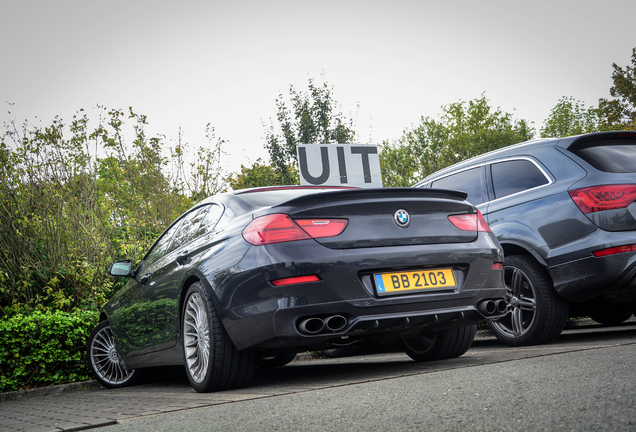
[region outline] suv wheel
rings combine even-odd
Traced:
[[[557,295],[547,271],[532,258],[524,255],[506,256],[503,268],[507,294],[507,314],[502,318],[489,322],[489,327],[500,342],[512,346],[523,346],[540,344],[550,342],[559,336],[565,325],[568,313],[568,304]]]
[[[617,309],[613,311],[609,311],[597,312],[590,314],[590,318],[594,321],[600,324],[609,326],[621,324],[623,322],[628,320],[632,315],[632,311],[630,310],[617,307]]]

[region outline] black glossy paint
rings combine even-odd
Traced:
[[[249,197],[244,190],[211,197],[195,207],[214,202],[225,210],[213,230],[169,252],[149,266],[142,262],[128,283],[105,307],[103,311],[112,326],[120,352],[129,368],[182,363],[180,332],[183,294],[192,283],[201,281],[213,301],[228,334],[238,349],[250,348],[264,353],[325,348],[331,345],[360,339],[380,341],[412,337],[425,328],[438,329],[467,325],[483,321],[485,317],[476,308],[483,299],[504,299],[503,270],[492,270],[492,263],[503,261],[502,250],[493,234],[460,231],[448,219],[447,215],[475,213],[474,207],[464,201],[465,193],[409,189],[348,190],[340,189],[324,192],[302,188],[274,190]],[[257,246],[250,245],[242,237],[242,229],[256,217],[282,212],[296,218],[346,218],[350,223],[341,235],[328,239],[312,239]],[[372,277],[375,272],[452,268],[458,286],[442,291],[421,292],[381,297],[377,295]],[[337,315],[346,317],[348,323],[339,331],[310,335],[299,333],[298,324],[304,318]],[[301,275],[317,275],[320,281],[275,287],[272,280]],[[399,208],[411,212],[412,222],[408,228],[399,228],[392,217]],[[268,201],[264,193],[282,197],[262,206],[253,203]],[[185,214],[166,231],[167,236],[177,229]],[[293,200],[288,195],[313,193]]]
[[[636,139],[636,131],[591,134],[560,139],[544,139],[518,144],[485,154],[442,170],[422,180],[416,187],[426,188],[437,179],[462,170],[479,167],[486,178],[482,193],[489,198],[477,206],[484,215],[507,254],[523,253],[531,255],[548,270],[558,294],[569,301],[580,302],[601,298],[619,303],[636,303],[636,253],[626,253],[599,258],[593,257],[592,252],[605,248],[636,243],[636,201],[627,208],[583,214],[570,197],[568,191],[591,186],[613,184],[636,184],[636,173],[612,173],[600,171],[569,150],[595,142],[610,143],[618,139]],[[550,184],[498,199],[494,195],[490,164],[512,159],[532,160],[545,172]]]

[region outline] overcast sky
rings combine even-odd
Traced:
[[[149,117],[149,132],[175,136],[180,125],[187,141],[194,145],[202,144],[206,123],[211,123],[220,137],[229,141],[230,169],[236,171],[241,164],[250,164],[258,157],[266,158],[263,123],[275,116],[275,100],[280,93],[287,95],[290,83],[303,90],[309,78],[330,83],[343,112],[355,120],[359,143],[377,143],[398,138],[403,130],[424,116],[438,116],[441,105],[478,98],[484,92],[493,105],[533,122],[538,129],[561,96],[571,96],[594,106],[600,97],[609,97],[613,62],[626,67],[636,44],[636,0],[516,1],[438,1],[299,1],[216,1],[115,1],[1,0],[0,5],[0,101],[3,105],[1,122],[14,118],[47,124],[56,114],[69,121],[76,111],[101,105],[122,110],[130,106]]]

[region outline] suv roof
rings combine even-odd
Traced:
[[[415,187],[419,186],[429,181],[434,178],[443,177],[445,174],[458,171],[465,167],[468,168],[480,163],[490,161],[499,158],[504,158],[511,155],[518,156],[522,155],[525,148],[530,148],[535,149],[539,147],[558,147],[567,150],[575,144],[578,145],[595,141],[600,141],[617,138],[632,137],[636,138],[636,131],[611,131],[579,135],[562,138],[544,138],[536,139],[512,145],[486,153],[471,158],[447,167],[429,175],[415,185]]]

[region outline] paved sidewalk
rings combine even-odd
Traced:
[[[630,325],[608,329],[595,326],[582,330],[566,330],[558,343],[532,347],[512,348],[500,344],[494,337],[482,332],[469,352],[460,358],[428,363],[413,362],[403,353],[388,353],[347,358],[307,360],[305,356],[286,367],[270,370],[259,370],[252,385],[244,389],[215,393],[199,394],[192,389],[182,368],[161,368],[161,381],[116,390],[102,389],[95,381],[26,392],[10,401],[6,394],[0,406],[0,431],[76,431],[114,424],[130,419],[197,408],[298,393],[446,370],[497,363],[568,352],[573,352],[618,345],[636,345],[636,326]]]

